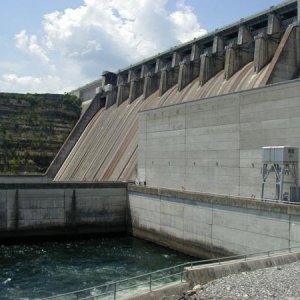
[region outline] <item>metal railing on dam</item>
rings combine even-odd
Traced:
[[[173,284],[182,282],[186,282],[185,273],[186,275],[187,269],[185,268],[190,268],[208,265],[224,265],[227,263],[234,261],[248,261],[255,258],[273,257],[279,254],[283,254],[296,253],[300,251],[300,247],[291,247],[287,248],[239,255],[212,259],[195,261],[182,264],[176,266],[137,276],[122,280],[96,286],[67,293],[57,295],[41,299],[41,300],[52,299],[70,300],[74,299],[78,300],[97,299],[124,299],[138,293],[145,293],[154,291],[160,288],[165,287],[169,284]]]

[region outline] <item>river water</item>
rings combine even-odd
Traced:
[[[192,258],[171,250],[148,242],[133,238],[129,237],[107,238],[92,239],[76,241],[56,242],[48,242],[33,244],[7,245],[0,245],[0,299],[36,299],[53,295],[90,287],[138,275],[187,262],[192,260]]]

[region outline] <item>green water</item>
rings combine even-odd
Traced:
[[[154,244],[130,237],[106,238],[76,241],[58,242],[48,242],[35,244],[7,245],[0,246],[0,299],[34,299],[51,296],[55,294],[64,293],[130,277],[191,261],[192,258],[166,248],[158,246]]]

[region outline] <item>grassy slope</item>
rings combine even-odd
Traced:
[[[68,95],[38,94],[18,94],[0,93],[0,174],[39,174],[44,173],[78,119],[80,115],[80,101],[75,97]]]

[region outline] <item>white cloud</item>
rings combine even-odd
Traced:
[[[26,30],[22,30],[22,31],[15,35],[16,45],[16,47],[20,49],[29,53],[40,60],[40,61],[44,63],[48,63],[50,61],[45,51],[38,43],[37,36],[35,35],[28,36]]]
[[[44,63],[44,71],[46,75],[27,73],[2,78],[6,83],[13,82],[18,86],[26,86],[25,81],[31,89],[30,78],[34,81],[34,86],[41,91],[46,91],[50,90],[46,82],[49,75],[52,83],[58,82],[58,91],[63,83],[73,88],[99,77],[103,70],[116,71],[148,56],[154,55],[175,45],[206,33],[199,23],[197,17],[190,6],[180,1],[174,11],[167,10],[168,0],[100,0],[84,0],[83,5],[75,9],[67,9],[62,12],[56,11],[44,15],[42,35],[28,34],[25,29],[15,35],[16,47],[37,58]],[[60,82],[55,79],[60,78]]]
[[[201,36],[207,33],[207,31],[201,27],[198,21],[196,16],[193,11],[192,7],[188,6],[181,2],[179,2],[177,6],[178,10],[173,12],[170,14],[170,18],[173,23],[175,26],[175,33],[177,37],[181,42],[185,42],[193,39],[193,38]]]
[[[15,74],[3,74],[0,78],[0,83],[2,88],[5,88],[5,92],[19,92],[24,93],[30,92],[32,93],[45,92],[60,93],[64,92],[65,85],[62,81],[60,77],[48,75],[43,77],[25,76],[19,76]],[[19,89],[16,91],[15,89],[16,86]]]
[[[22,49],[27,48],[28,43],[29,39],[28,34],[27,36],[26,30],[22,30],[22,31],[15,35],[16,45],[17,48]]]

